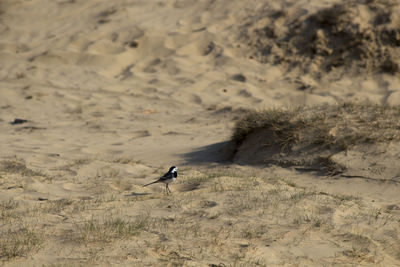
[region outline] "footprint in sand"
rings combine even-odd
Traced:
[[[247,91],[249,90],[243,89],[238,92],[238,96],[241,96],[247,98],[252,97],[252,96],[251,92]]]
[[[156,71],[155,66],[159,65],[161,63],[161,59],[160,58],[156,58],[152,60],[151,60],[143,70],[144,72],[149,73],[153,73],[157,72],[157,69]]]
[[[198,95],[194,94],[192,94],[191,97],[191,102],[195,103],[196,104],[202,104],[203,101],[202,100]]]

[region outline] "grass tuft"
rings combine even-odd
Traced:
[[[358,145],[367,145],[378,143],[396,141],[400,141],[400,123],[398,119],[400,114],[400,107],[384,106],[369,104],[343,103],[336,105],[329,105],[297,108],[293,109],[272,109],[249,112],[240,120],[235,125],[232,136],[232,141],[236,146],[235,153],[244,153],[242,159],[250,162],[269,164],[276,164],[282,166],[305,166],[310,169],[318,170],[331,175],[335,175],[344,171],[345,167],[335,163],[331,158],[335,154]]]
[[[270,129],[272,134],[273,140],[278,143],[282,144],[287,144],[291,142],[296,141],[297,137],[295,134],[297,129],[301,126],[297,124],[302,122],[299,121],[288,123],[297,111],[293,110],[270,109],[263,111],[254,111],[249,113],[241,120],[236,123],[234,130],[233,137],[232,137],[235,142],[239,144],[250,134],[260,129]]]
[[[236,123],[232,138],[238,145],[247,138],[249,134],[261,129],[268,130],[272,137],[272,142],[282,145],[303,142],[344,150],[349,146],[361,143],[366,143],[381,142],[393,140],[400,140],[400,124],[398,120],[400,113],[400,107],[383,106],[370,104],[344,103],[339,105],[306,107],[285,110],[279,109],[270,109],[263,111],[254,111],[249,113],[241,120]]]
[[[12,199],[8,199],[10,200],[0,201],[0,220],[9,220],[14,219],[18,217],[16,210],[19,206],[19,202],[16,201]]]
[[[4,258],[8,260],[17,257],[24,257],[29,255],[39,250],[42,241],[38,233],[31,229],[25,227],[18,230],[10,230],[2,231],[0,235],[0,258]]]
[[[104,220],[95,219],[93,218],[80,225],[77,225],[77,230],[79,234],[79,239],[86,243],[103,242],[110,242],[116,239],[125,239],[137,235],[142,231],[147,230],[151,222],[149,215],[139,215],[135,220],[131,221],[123,219],[118,217],[114,217],[108,218]]]
[[[19,160],[5,160],[0,162],[0,172],[9,173],[13,173],[20,174],[24,176],[42,176],[46,177],[46,176],[43,172],[30,169],[26,165],[23,161]]]

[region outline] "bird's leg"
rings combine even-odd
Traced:
[[[167,194],[169,194],[169,190],[168,183],[166,183],[166,190]]]
[[[166,184],[167,193],[170,194],[168,193],[172,193],[171,192],[169,188],[169,184]]]

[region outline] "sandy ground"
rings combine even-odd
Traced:
[[[336,64],[328,70],[320,63],[324,54],[347,57],[347,55],[323,52],[306,63],[313,66],[305,71],[296,49],[280,50],[274,41],[258,39],[260,29],[272,24],[275,34],[293,34],[290,25],[340,1],[182,1],[153,1],[8,0],[0,2],[0,129],[1,149],[0,196],[2,211],[0,226],[3,233],[0,262],[9,266],[107,265],[228,266],[275,265],[298,266],[345,265],[395,266],[400,264],[399,227],[400,194],[397,181],[357,179],[332,179],[288,168],[238,165],[226,162],[225,142],[230,139],[234,123],[243,115],[243,110],[335,103],[347,100],[396,105],[400,104],[400,80],[395,73],[399,53],[400,33],[381,28],[389,37],[380,43],[393,56],[383,62],[364,61],[366,68]],[[182,170],[176,185],[171,185],[172,196],[165,195],[163,186],[140,187],[165,172],[173,164]],[[25,240],[26,249],[12,255],[6,245],[17,237],[22,228],[39,236],[37,243]],[[374,21],[373,12],[364,6],[352,5],[349,10],[359,15],[354,21],[366,28]],[[106,227],[107,217],[127,223],[118,234]],[[396,1],[371,1],[383,10],[399,11]],[[279,62],[259,52],[265,46],[281,58]],[[396,29],[399,22],[393,15],[385,27]],[[28,120],[20,124],[11,124],[16,118]],[[362,163],[362,157],[358,155],[356,165]],[[265,192],[271,193],[271,199],[266,199]],[[374,72],[380,65],[384,71]],[[138,231],[126,230],[129,225]],[[294,63],[298,68],[287,68]]]

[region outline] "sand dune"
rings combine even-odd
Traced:
[[[398,145],[389,141],[372,148],[364,146],[336,154],[334,160],[348,166],[348,177],[331,177],[279,165],[248,165],[248,153],[236,154],[236,162],[226,161],[233,157],[229,144],[235,123],[251,109],[280,108],[332,104],[348,101],[386,105],[399,105],[399,4],[393,0],[355,1],[193,1],[189,0],[151,1],[126,0],[116,1],[37,0],[25,1],[5,0],[0,3],[0,192],[0,262],[6,266],[75,265],[242,266],[343,265],[394,266],[399,264]],[[163,185],[141,187],[165,172],[172,164],[182,168],[177,184],[171,185],[172,195],[166,197]],[[15,119],[27,120],[15,124]],[[375,181],[364,177],[379,177]]]

